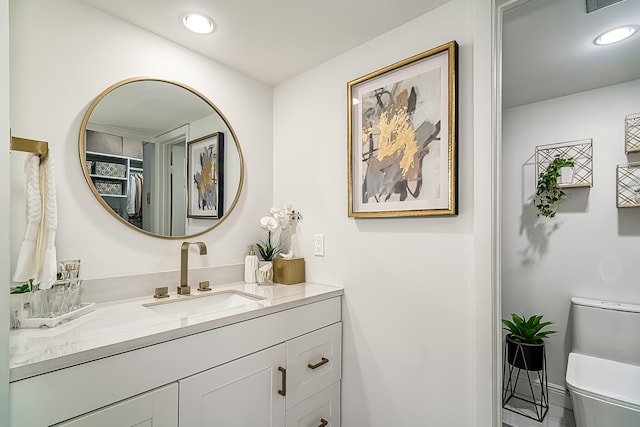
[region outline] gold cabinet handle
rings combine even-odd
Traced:
[[[321,419],[321,424],[317,427],[324,427],[328,425],[328,421],[324,419]]]
[[[321,361],[315,364],[308,364],[307,367],[314,370],[328,363],[329,361],[329,359],[322,357]]]
[[[280,367],[278,367],[278,369],[281,373],[282,379],[282,389],[278,390],[278,394],[279,394],[282,396],[286,396],[286,368]]]

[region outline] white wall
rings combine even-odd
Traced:
[[[95,199],[83,177],[78,156],[78,137],[81,120],[93,98],[115,82],[135,76],[150,76],[176,80],[196,89],[211,100],[225,115],[234,128],[244,153],[246,164],[245,188],[234,213],[216,229],[198,238],[209,245],[209,256],[191,257],[190,263],[192,267],[227,264],[241,262],[249,245],[259,237],[258,217],[270,207],[272,195],[272,88],[249,78],[204,57],[76,1],[60,0],[53,2],[14,0],[11,4],[11,125],[13,135],[49,141],[51,154],[57,165],[57,180],[59,225],[56,243],[59,258],[82,258],[82,276],[90,278],[179,269],[179,241],[160,239],[133,232],[107,213]],[[24,154],[13,152],[11,162],[12,179],[11,234],[12,268],[24,231],[24,205],[22,173]]]
[[[564,387],[566,360],[570,347],[567,325],[571,296],[640,303],[640,291],[637,278],[637,261],[640,242],[640,208],[616,209],[616,165],[640,160],[640,156],[624,155],[624,121],[626,115],[640,111],[640,80],[622,84],[506,110],[503,114],[503,152],[502,257],[503,315],[522,312],[526,315],[543,314],[545,319],[556,322],[555,329],[561,332],[548,339],[549,381]],[[589,189],[571,189],[554,219],[538,218],[528,199],[535,191],[535,173],[531,158],[535,151],[535,146],[588,138],[593,138],[593,187]]]
[[[0,0],[0,135],[0,139],[5,145],[9,140],[10,127],[9,122],[9,65],[8,61],[9,53],[9,13],[8,0]],[[0,425],[8,425],[9,396],[8,389],[8,362],[9,298],[0,298]],[[0,282],[8,283],[9,279],[9,203],[1,203],[0,208]],[[9,186],[5,184],[9,179],[9,161],[8,148],[0,149],[0,183],[0,200],[10,200]]]
[[[469,0],[454,0],[438,9],[308,71],[276,87],[274,93],[274,200],[276,205],[292,202],[303,213],[303,219],[299,226],[299,242],[306,258],[308,279],[319,282],[340,284],[345,287],[343,354],[342,418],[344,427],[372,426],[480,425],[487,420],[474,420],[472,316],[474,306],[473,281],[473,129],[472,110],[473,8]],[[347,217],[347,82],[395,62],[454,39],[459,42],[459,216],[450,218],[353,219]],[[312,242],[314,233],[325,233],[326,257],[313,257]]]

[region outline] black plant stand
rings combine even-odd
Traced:
[[[534,345],[540,347],[542,352],[542,362],[532,366],[525,355],[525,350],[529,350],[530,345],[516,341],[507,336],[504,353],[503,366],[503,394],[502,398],[503,408],[539,422],[543,421],[548,411],[549,406],[548,397],[548,389],[546,359],[546,351],[543,343]],[[507,404],[512,399],[516,399],[533,405],[536,416],[534,417],[520,409]],[[516,386],[523,370],[526,374],[530,396],[526,395],[516,395]],[[540,392],[537,397],[534,391],[534,382],[536,379],[539,384]],[[511,351],[508,350],[511,345]],[[523,379],[526,375],[522,375]]]

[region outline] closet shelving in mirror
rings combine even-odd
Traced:
[[[86,151],[86,163],[89,174],[99,194],[104,197],[126,198],[128,193],[128,187],[129,177],[134,173],[141,173],[143,170],[142,165],[144,160],[130,157],[95,152]]]
[[[616,171],[617,181],[617,208],[636,207],[640,207],[640,162],[617,165]]]
[[[561,188],[587,188],[593,186],[593,146],[591,138],[582,140],[570,141],[566,142],[537,146],[535,151],[536,171],[536,176],[539,176],[542,171],[545,171],[548,166],[555,158],[559,156],[566,159],[572,159],[574,163],[573,170],[573,176],[570,183],[557,184]]]

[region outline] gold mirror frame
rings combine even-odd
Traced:
[[[151,77],[135,77],[117,82],[100,93],[90,105],[87,110],[82,121],[80,128],[78,153],[82,170],[86,181],[97,201],[114,217],[120,222],[132,229],[143,234],[154,237],[173,240],[196,237],[206,233],[214,229],[226,220],[236,206],[242,191],[244,180],[244,160],[242,151],[236,133],[224,114],[219,110],[215,104],[202,94],[196,90],[182,83],[170,80]],[[89,120],[93,112],[101,101],[108,95],[115,90],[129,83],[151,81],[165,83],[177,86],[190,92],[198,97],[211,107],[214,112],[217,113],[231,133],[237,150],[239,165],[239,174],[238,187],[234,199],[222,216],[211,226],[195,233],[178,236],[168,236],[151,232],[135,226],[116,213],[113,208],[109,205],[99,193],[95,186],[87,166],[86,157],[86,133]]]

